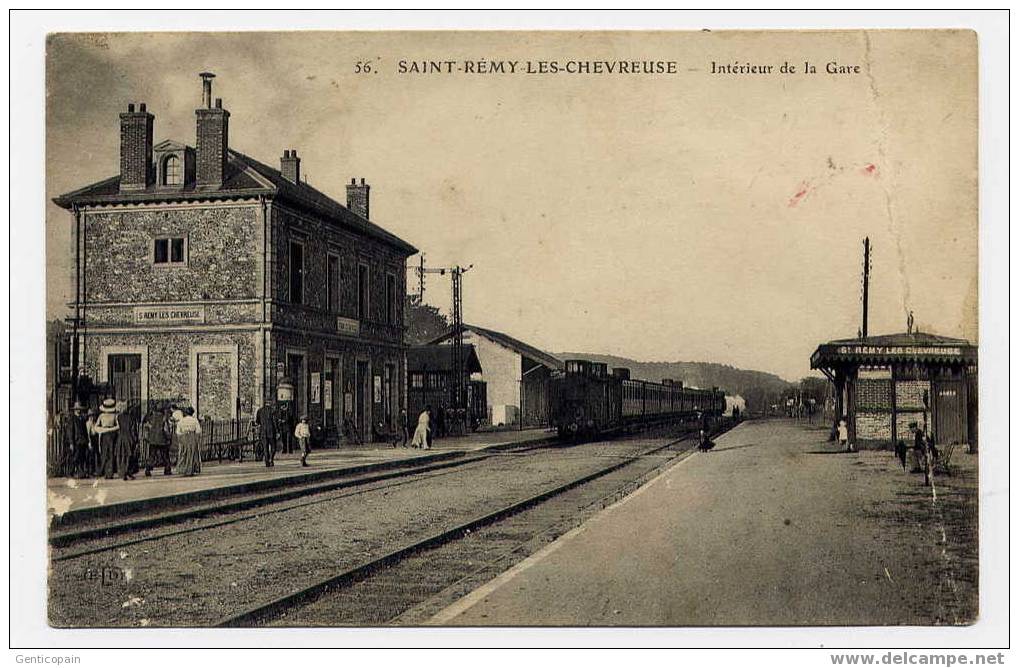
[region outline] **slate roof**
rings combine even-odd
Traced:
[[[362,217],[306,183],[295,183],[288,180],[277,170],[231,148],[228,152],[228,165],[222,187],[214,189],[198,189],[194,183],[172,189],[154,185],[143,191],[126,193],[119,192],[119,175],[54,198],[54,202],[66,210],[75,205],[124,204],[131,203],[196,201],[248,198],[262,196],[277,198],[329,220],[347,230],[373,238],[409,255],[417,253],[417,249],[402,239]]]
[[[430,344],[410,347],[407,351],[407,372],[428,371],[452,372],[452,357],[449,345]],[[472,344],[463,344],[466,366],[468,373],[483,373],[480,361]]]
[[[470,324],[464,323],[464,329],[472,331],[537,362],[551,369],[564,369],[564,364],[560,359],[552,355],[519,340],[504,333]],[[436,343],[449,339],[451,332],[434,339],[431,343]]]

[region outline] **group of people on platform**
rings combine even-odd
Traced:
[[[134,480],[138,472],[149,477],[155,469],[162,468],[163,475],[195,476],[202,472],[201,444],[202,426],[192,407],[181,407],[168,403],[157,406],[142,418],[140,406],[107,398],[96,408],[89,410],[79,402],[75,402],[70,417],[63,422],[65,446],[59,473],[68,477]],[[289,408],[269,401],[257,410],[253,423],[255,456],[269,467],[274,467],[277,452],[290,453],[297,447],[301,455],[301,467],[307,467],[311,448],[311,429],[306,415],[295,421]],[[406,410],[401,410],[394,445],[424,449],[432,448],[433,432],[432,406],[428,405],[420,414],[412,437]],[[243,460],[240,447],[236,458]]]
[[[68,477],[134,480],[139,472],[144,471],[144,476],[151,476],[153,468],[162,466],[164,475],[172,475],[171,451],[175,451],[177,474],[193,477],[201,472],[200,439],[202,428],[191,407],[180,408],[168,404],[154,409],[141,419],[139,406],[107,398],[96,408],[88,410],[76,400],[64,429],[65,439],[61,474]]]

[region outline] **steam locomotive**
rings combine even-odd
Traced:
[[[657,383],[630,379],[630,371],[625,368],[614,368],[610,374],[606,364],[584,360],[566,360],[564,369],[552,375],[550,387],[551,421],[560,437],[580,437],[646,426],[652,423],[694,418],[700,415],[715,417],[721,416],[725,409],[725,394],[719,388],[703,389],[683,387],[682,382],[667,380]]]

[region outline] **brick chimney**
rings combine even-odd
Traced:
[[[281,166],[280,170],[284,178],[294,183],[300,183],[300,161],[296,149],[285,150],[281,159]]]
[[[222,100],[217,98],[212,106],[212,79],[216,76],[208,72],[200,73],[203,83],[203,107],[196,109],[197,123],[196,154],[196,179],[198,187],[204,189],[214,189],[222,186],[226,172],[228,145],[228,130],[229,112],[222,108]]]
[[[120,113],[120,192],[142,192],[155,181],[152,164],[154,116],[146,111],[146,103],[140,103],[137,112],[134,104],[130,102],[126,113]]]
[[[369,196],[370,186],[365,183],[365,179],[361,177],[359,185],[356,179],[352,178],[351,183],[346,186],[347,194],[347,208],[356,213],[365,219],[369,221]]]

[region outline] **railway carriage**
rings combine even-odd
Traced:
[[[605,364],[583,360],[567,360],[562,371],[552,375],[550,390],[550,414],[552,422],[561,437],[579,437],[645,426],[653,423],[692,418],[701,413],[714,417],[721,416],[725,408],[724,392],[716,388],[710,390],[684,387],[682,382],[666,379],[659,383],[631,379],[628,368],[614,368],[610,374]]]

